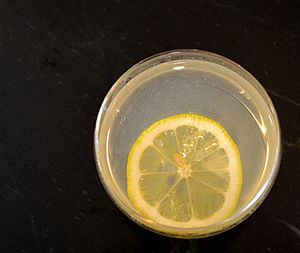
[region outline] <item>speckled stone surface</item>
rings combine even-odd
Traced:
[[[193,1],[116,1],[26,0],[0,0],[0,252],[16,253],[55,252],[59,253],[122,252],[300,252],[300,247],[300,127],[300,38],[299,1]],[[237,227],[225,233],[211,238],[195,240],[182,240],[163,237],[143,229],[124,216],[108,197],[98,178],[93,155],[93,133],[96,117],[102,100],[113,83],[125,70],[142,59],[159,52],[179,48],[196,48],[219,53],[239,63],[253,74],[263,84],[273,101],[281,121],[283,150],[281,168],[274,186],[265,202],[251,217]]]

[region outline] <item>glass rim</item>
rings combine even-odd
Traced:
[[[225,231],[239,224],[252,214],[261,204],[265,199],[270,191],[274,183],[279,170],[281,158],[281,133],[277,114],[273,104],[269,96],[261,84],[246,70],[238,64],[223,56],[213,53],[201,50],[193,49],[179,49],[159,53],[149,57],[137,63],[130,68],[123,74],[117,80],[106,95],[101,106],[97,117],[94,134],[94,153],[98,175],[105,189],[109,196],[119,209],[129,218],[140,225],[154,232],[168,236],[182,238],[198,238],[211,236]],[[243,210],[218,223],[203,227],[197,228],[180,228],[159,224],[153,225],[152,221],[143,217],[136,211],[129,207],[122,198],[119,187],[113,182],[111,171],[108,174],[101,165],[101,153],[99,147],[99,138],[101,130],[101,125],[106,113],[106,109],[109,105],[111,101],[129,81],[140,73],[154,66],[167,62],[172,62],[178,57],[188,56],[197,56],[217,64],[223,63],[222,65],[232,70],[244,78],[255,88],[266,104],[272,113],[274,120],[275,133],[277,138],[276,140],[275,155],[272,162],[271,172],[268,178],[254,195]],[[115,188],[111,188],[113,183]],[[200,60],[196,58],[194,60]]]

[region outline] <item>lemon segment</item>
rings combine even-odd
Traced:
[[[157,223],[174,227],[191,228],[206,226],[222,221],[231,215],[237,206],[242,185],[242,167],[238,148],[232,139],[223,127],[215,121],[203,116],[192,114],[180,114],[158,121],[145,130],[138,138],[132,147],[128,157],[127,170],[127,189],[129,198],[135,208],[143,215]]]

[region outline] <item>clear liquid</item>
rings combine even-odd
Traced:
[[[174,115],[184,113],[191,113],[203,115],[213,119],[223,125],[238,146],[241,156],[243,172],[243,186],[238,207],[238,209],[244,206],[255,193],[257,184],[262,176],[266,157],[266,145],[259,126],[251,111],[251,97],[247,96],[247,92],[237,83],[232,83],[225,79],[210,73],[187,68],[151,76],[145,82],[133,83],[138,81],[133,79],[129,85],[138,86],[138,88],[122,97],[116,98],[117,103],[109,109],[107,113],[113,118],[111,129],[112,136],[110,138],[111,147],[109,153],[111,162],[110,166],[112,170],[117,170],[115,174],[115,178],[123,192],[127,193],[126,172],[127,160],[128,154],[133,144],[137,138],[148,126],[161,119]]]

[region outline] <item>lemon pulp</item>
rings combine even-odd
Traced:
[[[222,221],[231,215],[236,207],[241,190],[242,182],[242,170],[239,152],[237,146],[223,127],[217,122],[203,116],[192,114],[180,114],[163,119],[153,124],[140,135],[132,147],[128,157],[127,170],[127,186],[129,199],[137,210],[147,218],[164,225],[188,228],[206,226]]]

